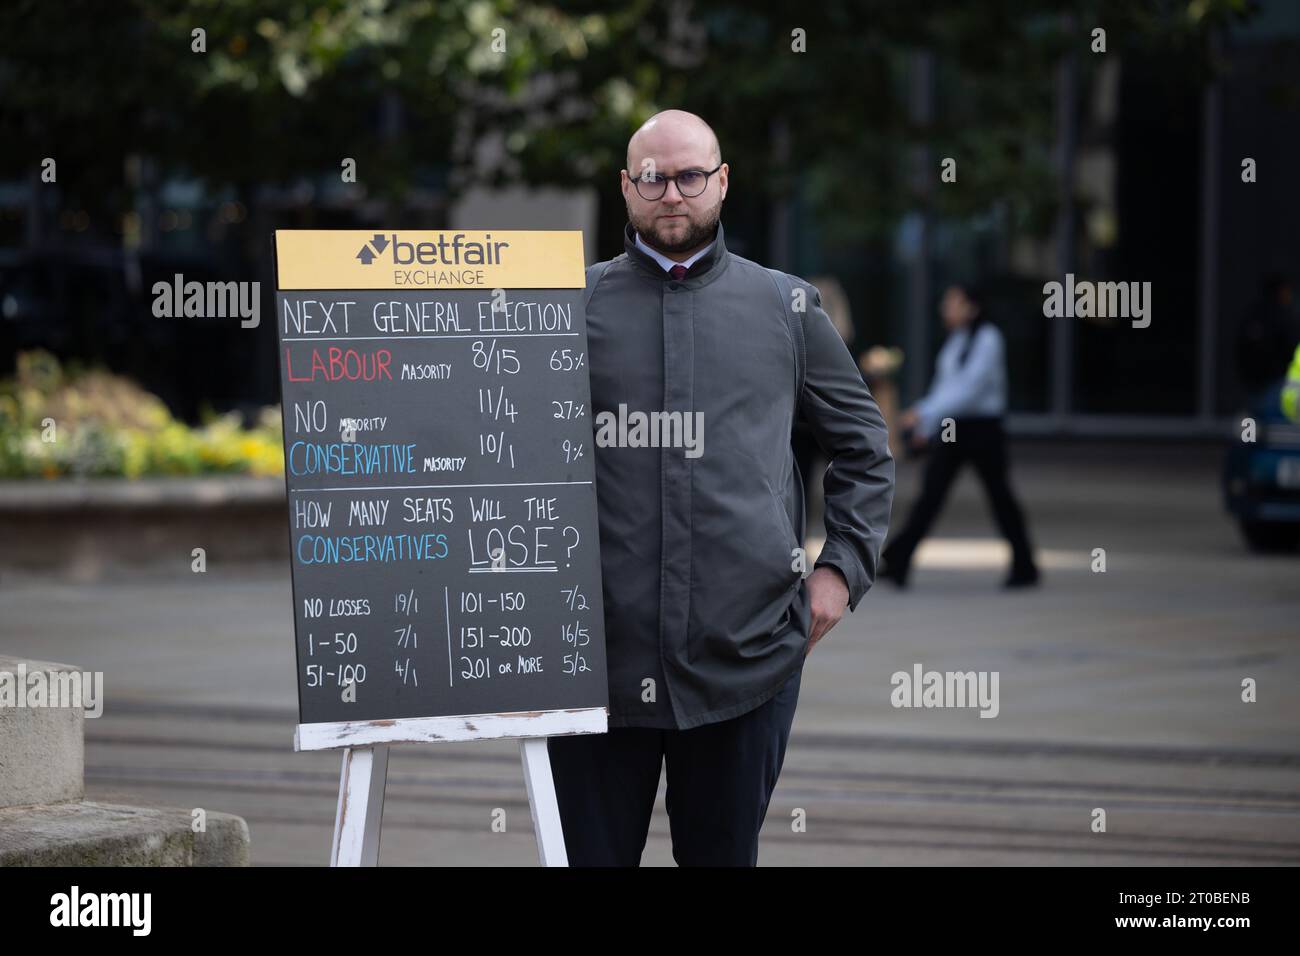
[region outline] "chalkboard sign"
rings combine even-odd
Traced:
[[[462,738],[519,734],[520,721],[473,721],[474,715],[534,716],[558,712],[599,715],[567,732],[605,729],[607,691],[580,232],[277,231],[276,300],[301,725],[365,724],[369,737],[337,738],[335,745],[413,738],[383,729],[417,719],[458,718]]]

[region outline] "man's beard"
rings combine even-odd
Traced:
[[[646,243],[663,253],[670,254],[687,252],[706,244],[713,239],[719,221],[722,202],[721,198],[713,207],[701,213],[698,223],[687,211],[687,228],[680,238],[670,239],[663,234],[657,214],[645,217],[637,217],[629,206],[627,212],[633,227]]]

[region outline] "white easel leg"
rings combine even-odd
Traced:
[[[547,738],[520,738],[520,750],[529,802],[537,841],[540,862],[542,866],[566,867],[568,862],[547,745]]]
[[[376,745],[372,747],[348,748],[343,752],[338,803],[331,856],[331,866],[377,866],[389,750],[388,745]]]

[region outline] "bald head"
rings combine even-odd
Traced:
[[[628,145],[626,169],[620,172],[620,182],[631,225],[641,239],[663,254],[680,262],[712,242],[717,232],[721,208],[727,192],[729,168],[721,159],[719,143],[712,129],[700,117],[682,110],[668,110],[653,115],[633,134]]]
[[[695,114],[680,110],[666,110],[651,116],[630,138],[627,150],[627,169],[636,176],[641,170],[642,164],[648,159],[653,161],[657,170],[669,174],[691,167],[713,168],[721,163],[720,146],[714,131],[704,120]]]

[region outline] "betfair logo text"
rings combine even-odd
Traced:
[[[365,265],[369,265],[391,248],[391,264],[400,266],[413,265],[439,265],[455,267],[479,265],[502,265],[502,250],[509,247],[509,242],[492,240],[491,234],[486,234],[483,242],[467,240],[464,233],[441,234],[436,242],[402,242],[395,233],[389,236],[379,233],[364,245],[355,257]]]

